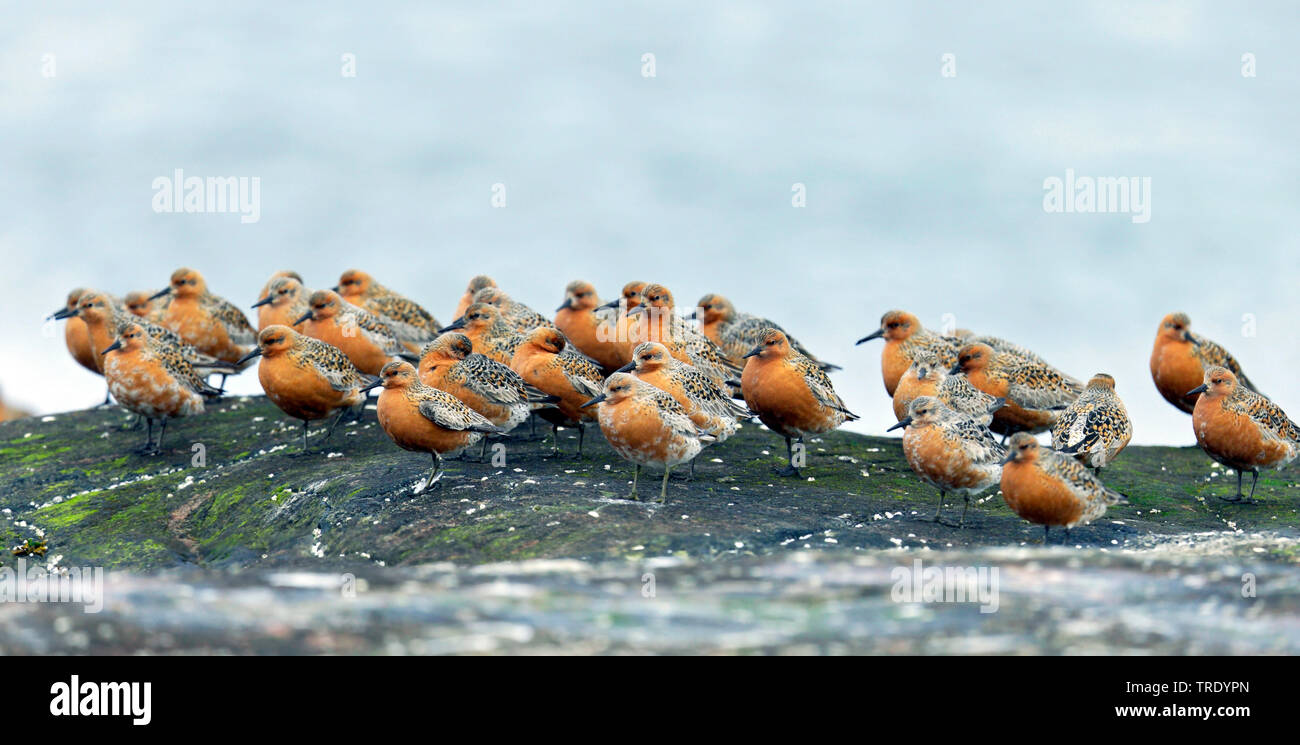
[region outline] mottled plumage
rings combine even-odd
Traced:
[[[934,520],[940,522],[944,498],[948,492],[964,496],[965,504],[958,527],[963,526],[970,498],[997,484],[1001,476],[1001,463],[1007,453],[996,441],[987,428],[978,422],[955,411],[935,397],[921,396],[911,400],[906,417],[890,428],[906,427],[903,439],[904,454],[913,470],[921,479],[939,490],[939,501]]]
[[[783,332],[794,349],[815,362],[825,370],[837,370],[838,366],[821,361],[779,325],[767,319],[746,313],[738,312],[727,298],[717,294],[707,294],[698,301],[702,333],[716,343],[730,362],[743,368],[743,355],[760,343],[763,332],[770,327]]]
[[[1099,470],[1109,464],[1128,444],[1132,435],[1132,426],[1125,407],[1114,389],[1114,378],[1105,374],[1098,374],[1091,379],[1083,392],[1059,417],[1052,427],[1052,448],[1074,456],[1086,465]]]
[[[341,274],[339,285],[335,289],[344,300],[360,307],[374,315],[388,327],[391,333],[398,341],[408,345],[407,349],[413,353],[419,345],[430,342],[437,336],[440,325],[434,316],[414,301],[378,283],[366,272],[353,269]]]
[[[1243,386],[1257,392],[1258,388],[1246,377],[1239,363],[1220,345],[1190,331],[1190,320],[1186,313],[1177,312],[1166,315],[1158,329],[1150,360],[1150,370],[1157,389],[1166,400],[1184,412],[1192,413],[1197,400],[1197,395],[1188,396],[1187,392],[1202,383],[1206,369],[1218,366],[1229,370]]]
[[[881,357],[882,376],[887,393],[892,397],[902,376],[912,363],[923,356],[937,358],[942,365],[950,367],[954,364],[959,343],[956,339],[945,337],[925,329],[915,315],[902,310],[891,310],[883,315],[878,330],[858,340],[855,344],[861,344],[876,338],[883,338],[887,341]]]
[[[515,301],[503,291],[496,287],[485,287],[475,293],[473,301],[477,303],[486,303],[497,307],[501,312],[503,321],[518,332],[527,332],[539,327],[551,325],[551,320],[522,303]]]
[[[679,344],[686,357],[686,361],[723,384],[737,379],[742,371],[741,360],[731,361],[722,349],[690,323],[677,314],[672,293],[663,285],[651,283],[645,286],[640,293],[641,303],[627,312],[629,319],[636,319],[637,328],[629,328],[629,333],[642,341],[653,341],[663,343],[676,353],[672,346]]]
[[[303,333],[341,349],[358,369],[367,374],[377,374],[382,367],[394,357],[413,357],[397,339],[390,326],[372,313],[345,301],[336,293],[330,290],[317,290],[308,300],[308,309],[292,325],[303,325]]]
[[[1234,373],[1224,367],[1212,366],[1205,371],[1203,384],[1188,393],[1200,393],[1193,412],[1193,427],[1199,446],[1216,461],[1237,471],[1238,487],[1234,501],[1242,500],[1242,471],[1251,471],[1254,477],[1251,493],[1247,500],[1252,500],[1260,468],[1278,468],[1294,460],[1300,452],[1300,427],[1288,417],[1282,409],[1263,395],[1248,389],[1238,381]]]
[[[738,431],[738,420],[752,416],[752,412],[734,402],[728,390],[719,384],[709,375],[673,357],[664,345],[654,342],[643,342],[633,351],[633,361],[618,371],[631,372],[638,379],[656,386],[673,396],[684,408],[697,426],[715,436],[720,443]]]
[[[159,453],[165,432],[166,422],[170,418],[200,414],[204,412],[204,398],[219,396],[219,391],[207,385],[173,345],[153,340],[138,323],[127,323],[115,341],[104,350],[104,374],[111,392],[120,405],[146,419],[148,424],[146,444],[140,452]],[[161,420],[162,428],[156,444],[152,442],[152,428],[154,420]]]
[[[472,342],[464,334],[446,333],[431,343],[422,351],[418,372],[422,382],[453,394],[490,420],[504,432],[512,430],[528,418],[531,408],[529,388],[521,376],[506,365],[472,351]]]
[[[181,268],[172,273],[169,285],[150,299],[170,296],[170,303],[162,316],[162,324],[174,331],[183,339],[203,353],[231,363],[245,355],[256,343],[256,331],[240,309],[225,299],[209,292],[205,280],[198,271],[187,268]]]
[[[1102,516],[1108,506],[1126,501],[1122,495],[1106,487],[1078,460],[1043,447],[1028,433],[1021,432],[1013,436],[1008,446],[1009,454],[1002,471],[1001,488],[1007,505],[1022,518],[1032,523],[1045,525],[1045,540],[1051,526],[1061,526],[1068,530],[1078,524],[1090,522]]]
[[[1005,398],[1008,403],[994,413],[994,428],[1008,432],[1023,431],[1038,432],[1050,428],[1059,416],[1082,392],[1083,384],[1045,364],[1007,352],[997,352],[985,343],[963,345],[952,373],[965,373],[972,385],[989,395]]]

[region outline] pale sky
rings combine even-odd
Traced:
[[[1300,71],[1294,62],[1300,10],[1294,3],[797,3],[656,1],[623,3],[321,3],[292,14],[263,3],[6,3],[0,33],[0,252],[9,270],[0,275],[0,385],[6,398],[44,413],[87,407],[102,399],[103,381],[78,367],[42,320],[79,284],[118,293],[160,287],[179,265],[200,269],[213,291],[247,307],[271,271],[292,267],[319,288],[353,265],[427,305],[445,324],[470,275],[488,273],[516,298],[550,314],[570,279],[586,279],[611,298],[628,279],[662,282],[687,306],[709,291],[782,324],[820,356],[844,366],[832,379],[866,433],[881,433],[894,419],[879,376],[880,342],[853,347],[888,308],[905,308],[935,328],[951,313],[958,325],[1016,340],[1082,380],[1099,371],[1114,374],[1140,443],[1192,444],[1191,420],[1159,398],[1146,368],[1156,327],[1166,312],[1186,310],[1195,330],[1229,347],[1257,384],[1295,417],[1300,416],[1297,332]],[[260,220],[244,225],[237,214],[157,214],[151,207],[154,179],[180,168],[188,175],[260,178]],[[1081,176],[1151,178],[1151,221],[1135,225],[1127,214],[1064,214],[1043,211],[1044,181],[1069,170]],[[258,393],[255,375],[245,374],[231,390]],[[806,185],[806,208],[790,204],[795,183]],[[491,206],[493,184],[505,185],[506,207]],[[343,76],[344,54],[354,55],[356,77]],[[654,54],[655,77],[642,76],[645,54]],[[957,75],[941,74],[950,53]]]

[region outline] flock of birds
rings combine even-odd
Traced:
[[[596,422],[613,450],[634,465],[631,500],[644,465],[664,467],[658,501],[665,501],[671,468],[693,462],[705,446],[724,441],[752,416],[786,440],[788,463],[778,473],[798,477],[804,439],[857,419],[835,392],[828,373],[840,368],[822,361],[774,322],[736,310],[724,296],[705,295],[690,315],[679,313],[671,292],[660,283],[630,282],[613,301],[603,303],[588,282],[572,281],[552,318],[514,300],[486,276],[473,277],[446,327],[416,302],[380,284],[365,272],[349,269],[332,289],[308,290],[298,274],[284,270],[271,276],[255,302],[256,328],[236,305],[209,292],[201,273],[182,267],[161,292],[132,292],[121,299],[80,287],[52,317],[67,320],[66,347],[82,366],[105,377],[111,397],[148,423],[142,453],[159,453],[168,420],[203,413],[205,401],[220,396],[227,377],[255,364],[267,399],[302,424],[304,452],[311,421],[361,416],[371,390],[382,387],[375,410],[383,431],[402,449],[430,453],[434,464],[422,491],[439,483],[444,453],[457,452],[502,436],[537,417],[551,425],[559,454],[558,428],[577,427],[580,458],[587,423]],[[1032,523],[1069,529],[1097,518],[1125,497],[1102,483],[1098,476],[1130,442],[1133,427],[1111,376],[1099,372],[1085,386],[1018,344],[960,329],[945,335],[926,329],[914,315],[898,310],[884,314],[879,328],[857,344],[883,337],[882,375],[903,435],[903,452],[918,477],[939,490],[938,523],[948,494],[963,496],[962,528],[971,497],[998,485],[1012,510]],[[1150,362],[1154,383],[1169,403],[1192,415],[1196,440],[1210,457],[1238,472],[1237,501],[1252,502],[1260,468],[1283,466],[1300,453],[1300,428],[1254,386],[1224,347],[1191,332],[1188,316],[1174,312],[1161,321]],[[1254,474],[1249,498],[1242,493],[1242,474]],[[1050,449],[1033,435],[1050,430]]]

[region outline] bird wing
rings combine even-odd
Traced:
[[[429,388],[420,392],[421,399],[418,404],[419,413],[430,421],[446,429],[458,431],[495,432],[500,430],[483,416],[470,408],[452,395],[436,389]]]
[[[463,373],[462,385],[491,402],[505,406],[528,402],[529,397],[528,390],[521,376],[507,366],[481,354],[473,353],[457,364]]]
[[[181,384],[196,393],[206,396],[220,396],[221,391],[207,384],[184,356],[179,346],[163,341],[150,338],[148,343],[150,352],[163,366],[168,373]]]
[[[356,368],[346,354],[333,345],[304,336],[298,341],[303,345],[302,350],[295,355],[297,363],[307,365],[328,381],[333,389],[341,392],[358,389],[367,383],[365,377]]]
[[[948,424],[965,454],[974,464],[983,465],[1001,462],[1006,456],[1006,450],[986,427],[974,419],[963,416]]]
[[[388,325],[395,338],[399,341],[421,344],[431,341],[438,336],[437,331],[441,326],[430,313],[412,300],[396,294],[385,294],[367,298],[364,303],[364,308],[378,317]]]
[[[1238,389],[1239,393],[1229,400],[1229,405],[1247,416],[1262,427],[1265,431],[1278,438],[1300,443],[1300,426],[1293,422],[1279,406],[1261,394],[1246,390]]]
[[[556,356],[561,371],[575,391],[593,397],[598,396],[602,393],[604,380],[599,367],[594,363],[573,357]]]
[[[1201,362],[1203,367],[1220,366],[1230,370],[1244,386],[1253,391],[1258,392],[1257,388],[1245,375],[1239,363],[1224,347],[1213,341],[1193,333],[1188,332],[1194,341],[1193,353]]]
[[[218,296],[207,294],[202,298],[202,304],[209,314],[223,326],[229,338],[235,345],[250,346],[257,343],[257,333],[243,312],[232,303]]]
[[[1008,398],[1022,408],[1043,410],[1052,409],[1063,409],[1079,397],[1084,387],[1082,383],[1046,365],[1014,355],[1004,353],[998,355],[998,362],[1009,385]]]
[[[836,410],[844,414],[849,421],[858,420],[858,416],[847,409],[843,401],[834,390],[829,377],[819,365],[808,358],[801,355],[794,355],[789,361],[801,373],[806,384],[818,402],[825,406]]]

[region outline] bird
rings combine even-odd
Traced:
[[[937,396],[938,386],[949,376],[938,355],[931,349],[920,353],[911,363],[899,380],[892,396],[892,407],[897,421],[901,421],[906,417],[911,401],[922,396]]]
[[[417,370],[419,378],[424,384],[452,394],[487,419],[505,435],[530,417],[533,397],[522,377],[508,366],[473,351],[472,341],[464,334],[449,332],[441,335],[422,350]],[[480,459],[486,456],[487,438],[483,438]]]
[[[964,374],[953,375],[943,371],[943,378],[936,388],[935,397],[949,407],[963,415],[973,419],[983,426],[988,427],[992,422],[994,414],[1005,405],[1006,399],[1002,397],[994,397],[974,387]]]
[[[1193,411],[1193,425],[1198,444],[1213,459],[1237,472],[1237,491],[1235,497],[1222,499],[1231,502],[1253,503],[1260,468],[1279,468],[1295,459],[1300,449],[1300,427],[1276,404],[1263,395],[1246,388],[1233,371],[1221,366],[1212,366],[1205,371],[1202,384],[1186,392],[1188,396],[1199,395]],[[1251,471],[1253,475],[1251,494],[1243,499],[1242,480],[1244,471]]]
[[[118,338],[102,350],[104,374],[113,397],[122,406],[145,419],[147,423],[146,444],[136,451],[141,454],[160,454],[168,419],[201,414],[205,412],[205,399],[219,397],[220,391],[207,384],[179,352],[179,347],[152,339],[139,323],[128,322],[122,328]],[[161,426],[157,443],[153,442],[152,432],[154,420],[160,420]]]
[[[1005,502],[1019,516],[1029,522],[1044,525],[1044,543],[1046,545],[1052,525],[1064,527],[1068,539],[1069,530],[1080,523],[1088,523],[1103,516],[1108,506],[1125,503],[1125,496],[1106,487],[1079,460],[1044,447],[1028,432],[1018,432],[1011,437],[1007,455],[1003,462],[1000,486]]]
[[[169,304],[170,297],[162,297],[156,302],[150,299],[156,293],[152,291],[133,291],[127,293],[123,298],[122,303],[126,311],[135,316],[155,324],[161,324],[164,315]]]
[[[970,499],[999,483],[1006,450],[999,445],[989,430],[978,422],[955,411],[933,396],[920,396],[910,401],[906,415],[888,430],[904,428],[903,452],[911,468],[921,479],[939,490],[939,500],[933,521],[941,524],[941,513],[945,496],[949,493],[962,495],[965,502],[961,518],[956,527],[963,527]]]
[[[496,283],[492,278],[485,275],[478,275],[470,279],[466,290],[459,301],[452,318],[457,319],[464,315],[469,305],[474,302],[473,297],[476,292],[486,287],[497,287]]]
[[[1089,381],[1082,394],[1069,405],[1051,427],[1053,450],[1074,456],[1099,474],[1128,444],[1132,435],[1132,424],[1125,407],[1115,390],[1115,380],[1110,374],[1097,373]]]
[[[1257,388],[1245,375],[1236,359],[1220,345],[1190,331],[1191,321],[1186,313],[1176,312],[1164,316],[1158,329],[1150,361],[1150,370],[1156,387],[1165,400],[1186,413],[1193,413],[1197,398],[1187,396],[1187,392],[1202,383],[1206,368],[1220,366],[1229,370],[1243,386],[1258,393]]]
[[[935,333],[924,328],[916,315],[900,310],[890,310],[882,316],[879,329],[856,341],[858,345],[877,338],[883,338],[887,341],[881,357],[882,378],[887,392],[892,398],[902,376],[914,360],[927,351],[938,356],[941,364],[950,368],[954,363],[959,345],[958,340]]]
[[[242,312],[234,304],[209,292],[204,279],[198,271],[188,268],[181,268],[172,273],[169,285],[152,296],[150,300],[170,296],[170,301],[162,319],[162,325],[174,331],[187,343],[192,345],[204,354],[232,363],[241,358],[256,344],[256,332]]]
[[[629,318],[634,317],[641,328],[634,330],[629,326],[629,338],[643,336],[642,341],[653,341],[663,343],[671,348],[672,342],[680,342],[687,361],[722,384],[735,380],[741,373],[743,360],[734,362],[728,359],[726,355],[714,342],[677,314],[672,293],[664,285],[653,283],[645,286],[641,293],[641,303],[627,313]]]
[[[742,357],[747,361],[741,378],[743,398],[748,407],[769,429],[785,438],[789,461],[777,474],[800,477],[793,448],[793,439],[801,443],[805,435],[824,433],[835,429],[846,421],[858,420],[858,416],[849,411],[834,390],[828,375],[814,362],[791,348],[784,333],[775,329],[766,329],[759,344]]]
[[[273,325],[290,326],[308,310],[308,299],[313,293],[302,285],[301,281],[293,277],[286,276],[272,279],[269,283],[263,296],[251,306],[258,311],[257,324],[259,331]]]
[[[520,332],[526,333],[538,327],[551,325],[551,320],[524,304],[514,300],[506,293],[498,287],[486,287],[476,292],[473,299],[477,303],[485,303],[495,306],[500,310],[505,323]]]
[[[563,333],[572,345],[606,369],[611,371],[621,366],[625,361],[617,335],[617,313],[613,318],[595,313],[602,305],[593,285],[580,279],[566,285],[564,301],[557,309],[553,325]]]
[[[376,316],[361,308],[345,301],[333,290],[318,290],[309,297],[307,310],[290,325],[295,327],[302,325],[306,335],[337,347],[345,353],[357,369],[368,375],[376,375],[395,357],[415,359],[396,339],[390,327]]]
[[[268,398],[283,412],[302,421],[303,453],[308,452],[309,422],[337,415],[326,435],[327,440],[344,415],[364,402],[365,397],[360,390],[372,380],[361,374],[342,351],[334,346],[302,334],[285,325],[269,325],[258,333],[258,345],[239,361],[245,363],[259,357],[258,378]]]
[[[389,327],[396,339],[404,345],[412,355],[418,354],[420,347],[436,338],[441,325],[434,316],[414,301],[376,282],[368,273],[355,269],[349,269],[342,274],[338,285],[332,289],[346,301],[364,309],[375,315]]]
[[[439,483],[442,477],[442,454],[461,450],[474,444],[486,434],[499,434],[499,428],[451,394],[426,385],[419,380],[415,367],[403,360],[396,360],[383,365],[378,379],[362,389],[363,393],[375,387],[383,386],[377,407],[377,417],[381,427],[395,444],[408,451],[430,453],[435,464],[419,494]]]
[[[610,359],[615,368],[624,364],[631,360],[632,352],[637,344],[648,340],[645,325],[638,322],[636,318],[629,316],[630,312],[639,306],[642,300],[641,291],[649,284],[643,281],[635,280],[625,284],[620,291],[619,297],[597,307],[593,312],[598,324],[598,328],[606,329],[609,346]]]
[[[698,318],[701,322],[701,332],[721,348],[725,355],[738,366],[743,366],[742,355],[758,344],[760,335],[765,328],[773,328],[785,332],[790,344],[795,350],[812,360],[828,372],[841,369],[838,365],[821,361],[775,322],[751,314],[738,312],[727,298],[715,293],[702,296],[697,304],[697,310],[686,317],[690,319]]]
[[[65,327],[65,345],[72,358],[84,368],[96,374],[102,374],[101,368],[98,362],[98,353],[92,342],[85,320],[76,314],[80,299],[89,289],[78,287],[68,293],[65,305],[57,309],[47,317],[47,320],[67,320]]]
[[[577,427],[579,434],[577,457],[581,458],[585,427],[584,421],[596,418],[595,412],[583,408],[583,404],[601,393],[604,377],[598,365],[585,356],[571,350],[563,333],[552,326],[536,328],[518,344],[509,365],[524,381],[546,394],[557,398],[554,409],[543,409],[538,414],[552,425],[555,453],[559,454],[558,431],[559,426]]]
[[[1040,432],[1049,429],[1059,416],[1082,392],[1083,384],[1045,364],[1007,352],[997,352],[986,343],[965,344],[959,351],[951,374],[964,373],[973,386],[987,394],[1006,399],[1006,404],[993,413],[993,429],[1009,435],[1017,431]]]
[[[304,281],[302,277],[298,272],[290,270],[279,270],[272,273],[259,293],[257,298],[260,300],[266,299],[270,292],[271,286],[277,279],[286,278],[291,278],[302,284]]]
[[[516,349],[525,337],[505,321],[499,307],[486,303],[476,302],[468,306],[464,314],[439,331],[444,334],[453,331],[462,331],[472,342],[474,351],[506,365],[510,365]]]
[[[670,394],[680,403],[697,426],[715,437],[717,442],[722,443],[738,430],[738,420],[752,417],[753,413],[733,401],[729,392],[710,377],[692,366],[673,357],[665,346],[656,342],[643,342],[635,348],[632,361],[615,372],[631,373],[637,379],[651,384]]]
[[[693,460],[705,445],[716,438],[697,427],[681,404],[668,393],[627,373],[614,373],[605,380],[599,394],[582,404],[584,410],[595,406],[601,431],[615,452],[635,465],[632,491],[627,499],[640,500],[637,484],[642,466],[659,463],[665,469],[658,502],[667,502],[666,490],[672,467]]]

